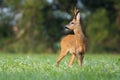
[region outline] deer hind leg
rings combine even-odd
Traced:
[[[69,62],[69,67],[72,67],[75,57],[76,57],[75,54],[72,54]]]
[[[83,57],[84,59],[84,54],[77,54],[78,60],[78,64],[81,68],[82,67]]]
[[[65,51],[66,50],[61,50],[61,52],[59,56],[56,61],[56,66],[59,67],[59,64],[62,59],[67,55],[67,50]]]

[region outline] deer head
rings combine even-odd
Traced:
[[[72,20],[72,22],[71,20],[69,24],[64,27],[71,30],[75,30],[78,26],[79,28],[80,20],[80,13],[78,9],[74,9],[73,14],[74,12],[74,16]]]

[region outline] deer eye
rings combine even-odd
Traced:
[[[72,21],[71,24],[74,24]]]

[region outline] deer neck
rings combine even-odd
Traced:
[[[82,41],[83,43],[84,39],[84,35],[80,25],[78,25],[77,29],[74,30],[74,34],[77,42],[80,41]]]

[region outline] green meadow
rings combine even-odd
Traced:
[[[68,67],[68,63],[70,55],[67,55],[61,62],[59,67],[56,67],[55,64],[56,60],[58,56],[58,54],[23,54],[25,55],[17,54],[0,54],[0,80],[120,80],[120,55],[116,54],[88,54],[86,53],[83,64],[82,68],[79,67],[77,63],[77,61],[76,59],[72,68]]]

